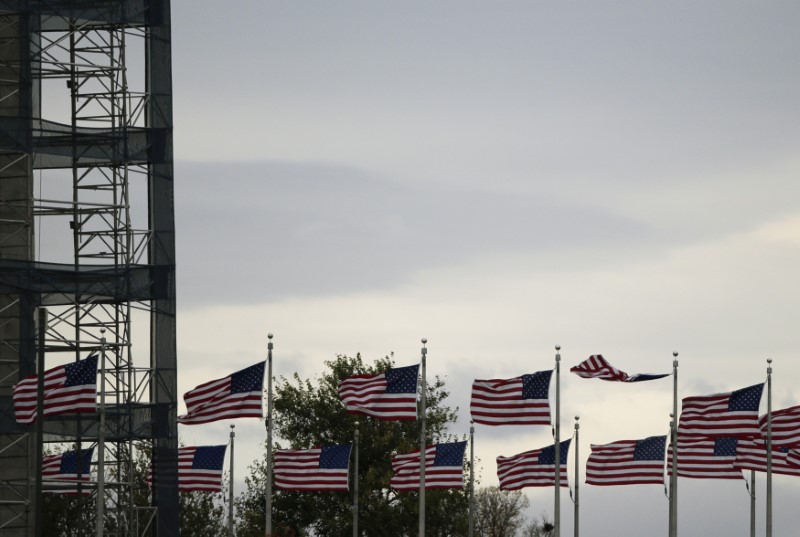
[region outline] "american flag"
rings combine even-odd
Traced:
[[[678,431],[679,436],[685,438],[717,438],[722,437],[755,438],[760,436],[758,412],[764,384],[758,384],[731,392],[704,396],[691,396],[683,399]]]
[[[50,416],[71,413],[77,413],[96,412],[97,355],[92,355],[85,359],[52,368],[44,372],[44,416]],[[38,376],[34,374],[26,377],[13,387],[13,400],[15,408],[15,415],[17,423],[26,424],[33,423],[37,418],[37,402]]]
[[[425,489],[448,488],[463,489],[463,463],[466,441],[435,444],[427,447],[425,453]],[[420,484],[420,451],[416,450],[409,453],[395,455],[392,460],[392,467],[394,474],[390,481],[391,487],[399,491],[412,491],[419,490]]]
[[[800,446],[800,406],[792,407],[771,412],[772,432],[771,430],[773,448],[779,446]],[[767,435],[767,415],[762,415],[759,419],[759,425],[762,439],[766,439]]]
[[[741,471],[734,466],[737,454],[737,447],[740,439],[732,437],[721,437],[714,439],[678,439],[677,472],[679,476],[691,478],[732,479],[744,479]],[[667,450],[668,472],[672,470],[672,446]]]
[[[42,460],[42,491],[46,493],[79,494],[78,483],[84,483],[84,487],[80,487],[80,493],[84,495],[90,495],[93,487],[86,486],[91,480],[90,467],[93,449],[80,450],[80,458],[78,451],[74,450],[45,456]],[[78,475],[79,461],[83,461],[80,465],[80,476]]]
[[[223,466],[227,445],[183,447],[178,449],[178,485],[179,491],[201,491],[218,492],[222,491]],[[152,485],[152,464],[148,471],[147,482]]]
[[[657,379],[669,376],[669,374],[639,374],[629,375],[611,365],[603,356],[599,355],[592,355],[586,360],[571,368],[570,371],[583,378],[597,378],[608,381],[631,382],[637,382]]]
[[[800,467],[800,452],[796,449],[781,448],[781,450],[785,450],[787,456],[786,460],[789,465],[795,467]]]
[[[237,418],[252,417],[259,418],[263,417],[262,405],[265,362],[261,362],[218,380],[214,380],[200,385],[185,394],[184,399],[187,409],[187,414],[178,417],[178,423],[189,425],[202,424],[220,420]]]
[[[489,425],[550,425],[549,387],[553,371],[547,370],[505,380],[477,380],[473,381],[470,408],[472,419],[477,423]]]
[[[666,447],[666,436],[654,436],[639,440],[623,440],[603,445],[592,445],[586,468],[586,484],[602,486],[641,484],[664,484],[665,451]]]
[[[368,375],[360,374],[349,377],[341,381],[338,388],[338,393],[348,412],[356,414],[364,414],[383,420],[417,420],[417,390],[419,365],[388,369],[383,373],[375,375]]]
[[[555,485],[555,445],[551,445],[544,448],[532,450],[508,457],[501,456],[497,457],[497,470],[500,490],[518,490],[524,487],[542,487]],[[571,440],[567,440],[560,443],[559,462],[561,487],[568,487],[567,470],[567,459]]]
[[[352,444],[344,444],[304,450],[276,450],[274,461],[274,478],[276,487],[287,490],[334,491],[348,491],[349,463]]]
[[[767,457],[766,444],[761,440],[740,440],[738,445],[736,458],[734,463],[735,467],[744,470],[753,470],[763,472],[767,472]],[[777,448],[773,447],[772,454],[772,473],[795,476],[800,476],[800,466],[796,458],[797,453],[787,446]]]

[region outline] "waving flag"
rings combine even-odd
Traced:
[[[259,418],[263,417],[262,407],[263,393],[263,382],[265,362],[261,362],[218,380],[214,380],[200,385],[185,394],[184,398],[187,409],[187,414],[177,417],[178,423],[189,425],[202,424],[227,419],[251,417]]]
[[[383,420],[417,420],[417,390],[419,365],[388,369],[385,373],[374,375],[355,375],[341,381],[338,390],[339,395],[348,412],[358,414],[364,414]]]
[[[704,396],[684,397],[679,422],[678,433],[679,437],[688,438],[717,438],[721,437],[756,438],[760,436],[758,412],[764,384],[759,384],[731,392]]]
[[[97,355],[92,355],[85,359],[56,367],[44,372],[44,416],[49,416],[72,413],[96,412],[96,401]],[[17,423],[28,424],[33,423],[37,418],[37,401],[38,375],[30,375],[25,378],[13,387],[13,400],[15,408],[15,415]]]
[[[348,491],[349,463],[352,444],[345,444],[305,450],[276,450],[274,464],[274,478],[276,487],[286,490],[335,491]]]
[[[466,441],[459,442],[435,444],[427,447],[425,453],[425,489],[448,488],[463,489],[463,463]],[[391,487],[399,491],[418,491],[420,486],[420,451],[416,450],[409,453],[395,455],[392,460],[392,467],[394,474],[390,481]]]
[[[555,485],[555,444],[541,449],[532,450],[508,457],[501,456],[497,457],[497,471],[501,490],[518,490],[524,487],[542,487]],[[567,440],[560,443],[559,463],[560,473],[560,487],[568,487],[567,470],[567,458],[571,440]]]
[[[741,439],[720,437],[715,439],[687,440],[678,438],[678,446],[677,461],[678,467],[677,474],[682,477],[695,478],[728,479],[744,479],[741,471],[733,465],[737,456],[737,446]],[[667,457],[668,463],[668,472],[671,472],[672,464],[672,446],[670,446]]]
[[[800,447],[800,405],[771,412],[772,430],[772,443],[773,447],[796,446]],[[762,439],[766,439],[767,435],[767,415],[762,415],[759,419],[759,425]]]
[[[767,472],[767,457],[766,444],[761,440],[740,440],[738,445],[736,458],[734,464],[735,467],[742,470],[753,470],[763,472]],[[790,447],[785,446],[772,449],[772,467],[771,469],[773,473],[793,476],[800,476],[800,466],[794,463],[797,461],[793,458],[797,455]]]
[[[80,493],[84,495],[90,495],[93,487],[85,485],[91,481],[90,466],[93,451],[91,447],[90,449],[80,451],[80,458],[76,450],[45,456],[42,460],[42,491],[46,493],[73,494],[79,494],[78,483],[84,483],[84,487],[80,487]],[[80,477],[78,470],[80,465]]]
[[[472,394],[470,407],[472,419],[477,423],[489,425],[550,425],[549,389],[552,371],[548,370],[504,380],[474,380],[472,387]]]
[[[179,491],[197,491],[222,492],[223,466],[227,445],[184,447],[178,448],[178,485]],[[152,464],[148,471],[147,482],[152,485]]]
[[[669,374],[638,374],[630,375],[614,367],[601,355],[591,355],[588,359],[571,368],[570,371],[583,378],[597,378],[608,381],[631,382],[637,382],[657,379],[669,376]]]
[[[586,483],[600,486],[642,484],[664,484],[664,472],[666,441],[666,436],[654,436],[639,440],[624,440],[602,445],[592,445],[586,468]]]

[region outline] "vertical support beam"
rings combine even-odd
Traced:
[[[474,420],[470,420],[470,472],[469,495],[469,514],[468,537],[473,537],[474,531],[474,478],[475,472],[474,463]]]
[[[271,537],[272,533],[272,500],[273,478],[273,449],[272,445],[273,431],[273,403],[272,380],[272,358],[273,345],[272,340],[273,336],[270,332],[268,336],[267,380],[268,384],[267,394],[267,406],[268,406],[266,423],[267,433],[267,466],[266,489],[265,493],[266,501],[265,537]]]
[[[425,481],[426,459],[426,393],[427,389],[426,380],[426,361],[427,351],[426,347],[427,339],[422,337],[421,362],[420,389],[420,415],[419,419],[420,427],[420,461],[419,472],[420,476],[419,497],[419,537],[425,537]]]
[[[359,422],[355,421],[354,440],[355,456],[354,481],[353,508],[353,537],[358,537],[359,501]]]
[[[767,359],[767,435],[766,444],[767,458],[766,493],[766,537],[772,537],[773,524],[772,501],[772,427],[771,419],[772,393],[772,359]]]
[[[580,427],[579,422],[579,416],[575,415],[575,446],[574,444],[575,451],[575,486],[574,509],[574,537],[579,537],[579,523],[580,503],[579,499],[580,477],[579,454],[579,431]]]
[[[33,45],[31,33],[33,17],[20,11],[0,13],[0,121],[3,125],[0,129],[0,263],[8,262],[13,264],[32,261],[34,252],[33,203],[33,175],[31,154],[31,121],[32,99],[30,50]],[[37,502],[33,478],[39,465],[35,458],[36,440],[33,427],[22,428],[15,422],[11,395],[13,386],[21,378],[35,372],[35,341],[33,297],[21,289],[17,292],[0,294],[0,454],[0,532],[9,537],[27,537],[35,533],[34,515]]]
[[[677,432],[679,419],[678,415],[677,406],[678,397],[677,393],[678,377],[678,351],[673,351],[673,402],[672,419],[670,425],[670,442],[672,446],[672,469],[670,474],[669,501],[669,537],[677,537],[678,533],[677,528],[678,496],[677,462],[677,442],[678,436]]]
[[[37,404],[36,427],[36,447],[35,460],[39,461],[43,459],[44,388],[45,364],[45,337],[47,328],[48,314],[47,309],[41,308],[38,311],[37,357]],[[35,537],[41,537],[43,533],[43,507],[42,502],[37,500],[35,509]],[[39,500],[42,496],[42,466],[38,463],[35,480],[35,498]]]
[[[750,537],[756,537],[756,488],[755,490],[756,483],[755,470],[751,470],[750,475],[750,521]]]
[[[154,301],[151,316],[151,364],[153,371],[151,395],[155,407],[154,444],[153,448],[155,477],[152,500],[157,510],[156,534],[160,537],[178,537],[179,526],[178,515],[179,508],[177,468],[177,379],[176,334],[174,193],[173,185],[171,31],[170,0],[149,0],[150,23],[146,41],[146,90],[149,96],[147,112],[147,125],[151,137],[148,174],[149,224],[153,237],[149,250],[150,264],[168,268],[165,282],[167,297]]]
[[[234,537],[234,458],[235,424],[230,425],[231,430],[230,435],[230,458],[229,481],[229,494],[228,533],[229,537]]]
[[[555,416],[554,437],[555,463],[554,520],[554,537],[560,537],[561,533],[560,514],[560,486],[561,482],[560,467],[560,453],[561,449],[560,444],[560,363],[561,359],[560,352],[560,345],[556,345],[555,368],[555,381],[556,385],[555,400]]]

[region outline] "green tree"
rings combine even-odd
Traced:
[[[533,519],[524,529],[522,535],[524,537],[550,537],[554,529],[553,521],[544,514],[540,514],[539,520]]]
[[[524,522],[523,511],[530,506],[529,501],[520,491],[502,491],[497,487],[485,487],[475,492],[475,525],[476,533],[483,537],[514,537]]]
[[[305,449],[323,445],[352,443],[356,420],[360,423],[359,476],[359,531],[361,535],[387,537],[416,534],[418,529],[418,494],[414,492],[397,493],[388,486],[392,475],[391,458],[393,452],[409,452],[419,447],[419,423],[415,421],[385,421],[347,413],[338,396],[337,389],[340,381],[355,374],[377,374],[393,366],[393,360],[387,356],[371,365],[364,364],[360,355],[349,357],[340,355],[334,360],[326,362],[327,370],[316,381],[302,380],[296,373],[290,380],[282,377],[275,387],[273,418],[276,436],[287,441],[286,448]],[[315,534],[322,537],[352,534],[352,494],[342,492],[297,492],[276,490],[273,494],[273,534],[282,536]],[[468,496],[463,490],[428,490],[426,494],[426,534],[433,536],[452,536],[465,535],[467,531]],[[264,536],[266,457],[250,466],[250,474],[246,479],[246,489],[237,499],[239,521],[237,535],[241,537],[259,537]],[[442,403],[448,395],[440,378],[436,377],[427,386],[426,438],[432,443],[455,440],[447,431],[447,426],[456,421],[456,412]]]

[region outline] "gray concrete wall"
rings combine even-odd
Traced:
[[[31,156],[21,152],[5,139],[0,150],[0,259],[32,260],[33,246],[32,208],[33,184]],[[20,432],[0,432],[0,534],[9,537],[33,536],[34,526],[33,516],[35,499],[32,478],[35,474],[34,447],[33,436]],[[30,107],[29,67],[24,59],[27,55],[26,20],[18,16],[0,14],[0,118],[7,120],[30,121]],[[22,335],[22,312],[29,304],[20,294],[0,294],[0,408],[5,417],[4,424],[12,423],[11,390],[21,374],[30,373],[32,364],[20,365],[25,339]]]

